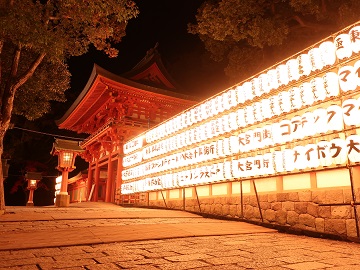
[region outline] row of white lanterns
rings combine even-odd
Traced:
[[[353,66],[345,66],[340,68],[338,74],[331,72],[326,73],[323,77],[317,77],[308,82],[304,82],[298,87],[293,87],[288,91],[283,91],[276,95],[261,100],[252,104],[239,109],[235,112],[229,113],[194,128],[190,128],[176,135],[148,146],[146,148],[150,155],[149,158],[163,154],[168,151],[166,145],[175,140],[175,137],[186,137],[181,141],[185,142],[177,147],[179,149],[223,134],[244,127],[255,124],[279,115],[310,106],[319,101],[338,96],[340,89],[344,92],[352,91],[360,86],[360,79],[358,75],[360,68],[360,61],[356,61]],[[217,126],[213,127],[216,121],[221,123]],[[209,117],[214,116],[214,111]]]
[[[142,164],[136,167],[123,170],[123,179],[128,180],[154,173],[191,165],[213,159],[220,158],[240,153],[246,153],[250,151],[276,145],[280,145],[289,142],[329,132],[340,131],[344,130],[344,123],[348,126],[360,126],[360,98],[358,99],[348,99],[343,102],[342,106],[336,105],[331,105],[327,108],[318,108],[311,112],[309,111],[300,116],[295,116],[290,119],[284,119],[276,123],[248,130],[237,135],[233,135],[204,145],[192,148],[192,149],[173,154],[169,154],[176,146],[169,147],[164,147],[168,154],[166,157],[150,161]],[[148,153],[145,149],[129,155],[124,158],[123,163],[124,167],[131,166],[148,159]]]
[[[130,194],[138,192],[143,192],[162,189],[168,189],[194,185],[214,183],[228,180],[239,179],[245,179],[253,177],[270,176],[277,173],[292,172],[298,170],[313,169],[335,165],[343,165],[347,163],[348,159],[355,164],[360,162],[360,135],[351,135],[344,139],[336,138],[329,141],[321,141],[316,144],[310,144],[303,146],[297,146],[291,149],[286,149],[282,151],[277,151],[271,152],[261,155],[251,156],[213,164],[200,166],[174,173],[169,173],[132,182],[122,184],[122,194]]]
[[[359,53],[360,49],[359,26],[355,26],[347,33],[338,34],[333,41],[323,41],[320,45],[309,50],[308,53],[301,53],[295,58],[289,60],[285,63],[279,65],[275,68],[271,69],[248,81],[215,97],[196,107],[191,109],[151,130],[146,133],[146,142],[150,143],[170,135],[193,124],[206,119],[206,115],[210,117],[232,107],[268,93],[279,88],[279,87],[288,85],[290,82],[297,81],[303,77],[311,74],[311,72],[318,71],[335,64],[337,58],[341,60],[347,58],[351,57],[353,53]]]

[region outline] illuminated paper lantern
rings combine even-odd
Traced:
[[[254,142],[254,132],[253,130],[249,130],[245,132],[245,146],[246,144],[245,149],[248,151],[250,151],[256,148]]]
[[[295,157],[293,149],[285,149],[281,152],[283,153],[283,157],[284,169],[286,172],[290,172],[294,170],[295,170]]]
[[[321,70],[324,66],[325,65],[323,61],[322,60],[322,56],[320,48],[313,48],[309,50],[308,54],[310,58],[310,60],[312,67],[312,71],[316,71]]]
[[[314,126],[315,120],[314,115],[310,112],[305,112],[302,116],[302,125],[303,137],[310,136],[314,136],[316,132],[315,124]]]
[[[359,120],[360,115],[359,110],[359,104],[357,100],[355,99],[348,99],[344,101],[343,101],[342,105],[343,117],[344,123],[349,126],[355,126],[359,124],[360,118]]]
[[[245,107],[245,120],[247,125],[251,125],[254,124],[255,120],[254,115],[254,109],[252,105],[250,105]]]
[[[271,109],[271,103],[269,99],[265,98],[260,101],[261,105],[261,107],[262,119],[265,120],[272,118],[273,115]]]
[[[275,144],[279,144],[283,143],[281,132],[280,123],[273,123],[271,126],[272,130],[271,131],[274,145]]]
[[[303,169],[307,168],[308,164],[306,159],[305,148],[304,146],[299,146],[301,145],[294,147],[293,149],[294,157],[293,155],[294,164],[294,168],[298,170],[305,170]]]
[[[260,82],[260,86],[262,90],[260,91],[263,93],[269,93],[271,89],[269,83],[268,75],[265,73],[261,74],[260,74],[259,78]]]
[[[254,161],[254,157],[250,156],[248,156],[245,160],[245,169],[244,176],[247,177],[251,177],[255,176],[255,170]]]
[[[291,135],[293,140],[298,140],[303,138],[304,136],[302,122],[302,117],[298,115],[297,115],[292,118],[291,119]]]
[[[311,73],[312,67],[309,55],[307,54],[300,54],[297,58],[298,65],[299,69],[299,73],[300,77],[304,76],[308,76]]]
[[[225,156],[224,149],[224,140],[220,139],[218,140],[217,141],[216,152],[218,157],[223,157]]]
[[[359,163],[360,161],[360,136],[358,135],[351,135],[346,138],[347,151],[349,160],[354,163]]]
[[[275,172],[274,164],[273,153],[266,153],[263,155],[263,159],[262,172],[264,175],[273,175]]]
[[[251,82],[245,82],[242,87],[243,87],[243,88],[245,95],[245,100],[252,100],[254,98],[253,89],[252,91],[252,86]]]
[[[310,81],[310,82],[312,89],[314,97],[314,101],[317,102],[317,101],[321,101],[325,100],[326,96],[326,91],[324,87],[324,82],[322,78],[318,77],[315,78]]]
[[[230,139],[229,137],[225,137],[223,140],[223,147],[224,155],[227,156],[231,155],[232,154],[231,152]]]
[[[240,158],[242,159],[236,159],[232,160],[232,173],[233,177],[237,179],[244,178],[245,176],[245,171],[246,159],[244,158]]]
[[[229,110],[231,108],[230,104],[230,100],[227,92],[223,92],[221,96],[222,106],[223,110],[221,111]]]
[[[312,112],[314,117],[314,126],[316,129],[316,133],[321,134],[325,134],[328,130],[328,123],[327,125],[328,119],[327,110],[323,108],[317,108]]]
[[[314,102],[314,94],[312,90],[311,84],[309,82],[305,82],[300,85],[301,95],[302,104],[306,106],[311,106]]]
[[[277,89],[279,86],[278,82],[277,73],[276,69],[271,69],[267,72],[267,76],[270,90]]]
[[[251,78],[252,91],[254,95],[254,96],[259,97],[263,94],[260,82],[260,79],[258,78],[253,78],[252,80]]]
[[[322,167],[327,167],[332,165],[332,161],[330,149],[330,142],[323,140],[316,144],[318,157],[319,161],[319,165],[324,166]]]
[[[331,66],[335,64],[336,58],[336,47],[334,43],[330,41],[326,41],[322,43],[321,43],[319,47],[321,54],[322,60],[325,66]]]
[[[249,142],[247,142],[247,137],[246,139],[245,133],[241,133],[238,135],[239,149],[240,153],[244,153],[248,151],[249,147],[249,145],[248,147]]]
[[[230,150],[231,154],[235,154],[239,153],[239,141],[238,136],[233,136],[235,135],[231,136],[230,137],[230,142],[229,140],[230,146]]]
[[[292,140],[291,125],[291,121],[287,119],[283,119],[285,120],[280,121],[279,125],[280,135],[280,143],[289,142]]]
[[[339,82],[341,90],[345,92],[355,90],[357,87],[357,81],[358,75],[356,74],[356,70],[351,66],[344,66],[339,69],[338,74]]]
[[[273,139],[272,129],[272,125],[268,124],[269,125],[266,125],[261,128],[262,130],[262,144],[265,148],[265,146],[269,146],[274,144]]]
[[[332,161],[332,163],[337,165],[341,165],[347,162],[347,150],[346,141],[342,139],[338,138],[337,138],[330,140],[330,153]]]
[[[308,167],[312,169],[318,168],[320,164],[317,149],[317,145],[315,144],[309,144],[304,147],[305,157],[306,155],[307,167]]]
[[[354,75],[356,82],[357,86],[360,86],[360,60],[358,61],[354,64]]]
[[[287,85],[289,82],[289,78],[288,69],[286,65],[284,64],[282,64],[276,67],[276,69],[278,82],[279,86]]]
[[[279,100],[280,110],[281,108],[282,113],[286,113],[291,111],[292,107],[291,108],[291,103],[290,92],[286,91],[283,91],[278,94]]]
[[[333,131],[339,131],[343,130],[344,127],[343,122],[343,116],[342,107],[333,104],[327,108],[327,122],[328,130]]]
[[[225,161],[224,164],[224,180],[229,180],[233,179],[232,170],[232,166],[231,161]]]
[[[284,172],[285,171],[284,164],[284,159],[283,152],[281,151],[274,151],[273,154],[273,163],[275,166],[275,172],[280,173]]]
[[[224,133],[230,132],[231,131],[230,122],[230,115],[228,114],[226,114],[221,117],[222,118],[222,122]]]
[[[238,109],[236,112],[237,116],[237,126],[240,127],[245,127],[246,125],[245,117],[245,113],[244,109],[240,108],[242,109]]]
[[[265,174],[263,168],[263,156],[261,155],[256,155],[253,160],[253,176],[263,176]]]
[[[351,47],[354,53],[359,53],[360,51],[360,26],[356,26],[352,28],[351,28],[349,32],[350,39],[351,43]]]
[[[271,115],[276,116],[280,115],[282,112],[280,108],[279,99],[280,98],[276,95],[269,97],[270,105],[270,107]]]
[[[303,105],[301,95],[301,89],[297,87],[292,87],[289,91],[290,98],[291,110],[299,110],[302,106]]]
[[[253,103],[254,115],[254,119],[256,123],[259,122],[261,122],[263,119],[262,109],[262,105],[261,102],[255,102]]]
[[[339,79],[337,74],[333,72],[327,72],[323,77],[324,88],[326,93],[326,96],[329,97],[335,97],[339,95],[339,89],[340,91],[339,84]]]
[[[246,101],[244,88],[243,87],[239,85],[240,86],[236,86],[235,90],[236,90],[237,99],[237,103],[239,104],[243,104]]]
[[[255,128],[253,131],[253,148],[255,149],[259,149],[263,147],[263,129],[261,128]]]
[[[237,106],[238,102],[237,104],[237,99],[236,90],[234,89],[229,89],[231,90],[227,91],[229,105],[229,109],[230,108]]]
[[[350,35],[348,34],[341,34],[337,36],[336,37],[334,41],[336,48],[336,54],[339,60],[340,59],[341,60],[345,58],[349,58],[352,54],[352,48],[351,44]]]
[[[295,59],[289,59],[286,64],[288,71],[289,80],[290,82],[299,80],[300,76],[299,71],[298,61]]]
[[[231,131],[237,130],[239,128],[237,118],[237,113],[235,112],[231,112],[229,115],[229,122]]]

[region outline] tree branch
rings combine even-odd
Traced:
[[[14,84],[14,86],[15,90],[19,88],[22,85],[32,76],[36,69],[40,64],[46,55],[46,53],[42,52],[32,64],[26,72],[21,76],[20,77]]]

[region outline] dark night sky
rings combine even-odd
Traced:
[[[187,33],[187,24],[190,22],[195,22],[195,16],[197,9],[201,4],[202,0],[148,0],[136,1],[140,12],[137,18],[130,20],[126,30],[126,34],[121,43],[116,46],[119,50],[119,54],[117,58],[110,59],[103,53],[93,50],[89,53],[80,57],[73,57],[69,62],[72,79],[71,88],[68,92],[68,107],[85,85],[90,74],[94,63],[116,74],[120,74],[128,71],[138,63],[145,55],[148,50],[154,47],[157,42],[159,43],[158,51],[160,52],[165,66],[174,79],[183,89],[183,93],[198,96],[202,98],[206,98],[223,90],[229,86],[225,77],[222,65],[211,60],[205,53],[205,49],[198,36]]]

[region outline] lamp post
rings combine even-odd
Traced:
[[[76,156],[84,151],[79,145],[78,141],[65,140],[61,139],[55,139],[51,153],[58,156],[58,166],[56,167],[62,174],[62,179],[61,183],[60,192],[56,196],[55,206],[60,207],[65,207],[69,206],[70,200],[70,196],[67,191],[68,181],[68,173],[72,171],[76,168],[74,165]]]
[[[27,206],[34,206],[33,200],[34,192],[37,188],[38,181],[39,182],[42,178],[42,177],[41,173],[37,172],[28,172],[30,173],[26,173],[25,178],[27,179],[28,183],[27,189],[29,190],[29,194],[28,201],[26,205]]]

